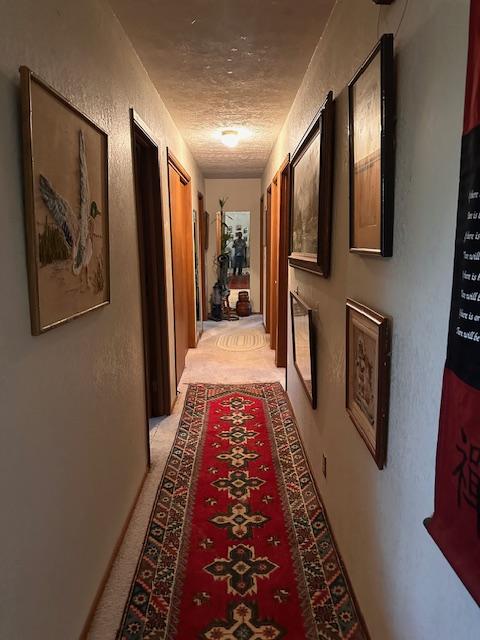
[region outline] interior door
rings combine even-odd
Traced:
[[[194,250],[192,209],[190,179],[173,155],[168,153],[170,211],[172,250],[172,266],[174,301],[175,337],[176,371],[177,386],[185,367],[185,360],[188,349],[196,346],[195,298],[194,279]]]
[[[155,142],[135,112],[131,109],[131,127],[139,257],[145,378],[145,393],[148,418],[169,414],[171,410],[170,375],[165,258],[163,229],[163,213],[161,203],[160,178],[158,148]],[[147,443],[148,439],[148,422],[147,424]]]

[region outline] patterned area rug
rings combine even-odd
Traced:
[[[237,276],[230,276],[228,280],[228,285],[230,289],[249,289],[250,285],[250,274],[242,274],[241,276],[235,275]]]
[[[189,385],[184,412],[156,499],[146,537],[117,638],[124,640],[263,640],[366,639],[309,469],[287,398],[280,384],[228,385]]]
[[[235,352],[243,352],[255,350],[265,347],[269,339],[267,335],[263,333],[253,332],[243,333],[221,335],[217,340],[216,345],[223,350]]]

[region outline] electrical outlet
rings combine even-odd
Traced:
[[[324,453],[322,456],[322,472],[324,477],[327,478],[327,459]]]

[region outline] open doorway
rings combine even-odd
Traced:
[[[145,390],[147,413],[147,446],[149,455],[148,419],[171,413],[168,328],[163,227],[163,213],[161,203],[160,178],[158,147],[152,136],[135,111],[131,109],[131,128],[139,255],[145,378]]]

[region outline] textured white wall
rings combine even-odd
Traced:
[[[212,288],[216,281],[216,268],[215,264],[216,246],[216,237],[215,214],[219,209],[219,198],[228,197],[228,201],[225,206],[225,211],[250,211],[250,258],[251,298],[254,312],[258,312],[260,308],[260,208],[261,180],[252,178],[246,179],[206,179],[206,208],[210,215],[209,246],[206,259],[207,283],[207,299],[209,304]]]
[[[134,107],[153,132],[160,145],[167,259],[170,266],[170,236],[168,224],[166,145],[170,146],[193,177],[192,193],[205,189],[201,177],[189,152],[112,11],[104,1],[45,0],[41,2],[0,0],[0,263],[0,490],[1,494],[0,569],[2,584],[0,603],[0,638],[15,640],[72,640],[78,637],[145,470],[145,420],[138,259],[128,108]],[[111,305],[34,339],[30,334],[23,218],[18,66],[24,64],[30,67],[104,128],[109,134],[110,239],[111,251]],[[171,300],[171,275],[169,271],[169,296]]]
[[[290,269],[290,283],[314,308],[318,335],[319,397],[317,412],[311,410],[292,363],[292,351],[289,345],[288,390],[331,522],[373,640],[472,640],[479,637],[480,612],[422,525],[423,519],[432,513],[435,457],[442,374],[445,356],[452,271],[464,95],[469,2],[465,0],[410,0],[396,43],[398,74],[398,107],[394,258],[374,259],[348,254],[348,114],[346,85],[374,45],[380,32],[396,31],[405,2],[401,0],[380,10],[369,0],[338,0],[262,178],[264,190],[287,152],[292,152],[330,88],[337,97],[332,277],[328,280]],[[380,473],[344,409],[345,333],[345,298],[352,297],[393,316],[392,384],[387,468]],[[328,457],[328,480],[324,481],[321,471],[322,451]]]

